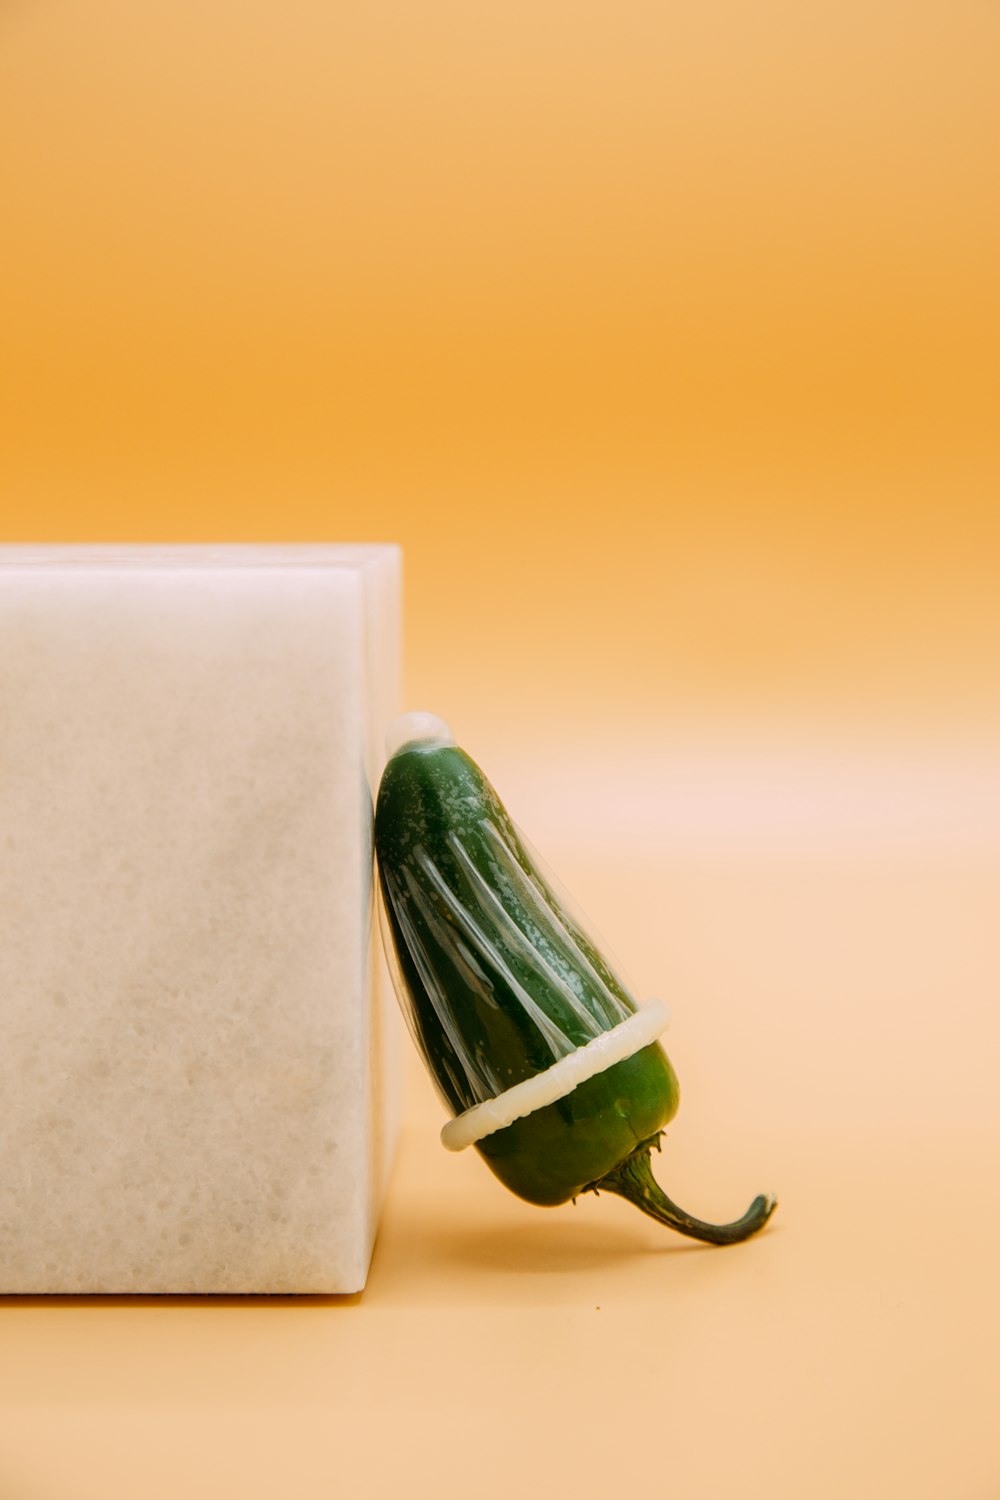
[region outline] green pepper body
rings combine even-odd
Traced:
[[[433,1079],[452,1114],[459,1114],[542,1071],[636,1013],[635,1001],[534,861],[489,781],[466,753],[450,742],[420,740],[404,745],[390,758],[381,781],[376,807],[375,838],[380,883],[404,1012]],[[661,1193],[648,1171],[649,1150],[678,1108],[677,1076],[660,1044],[654,1043],[581,1083],[563,1097],[480,1139],[476,1148],[498,1178],[519,1197],[539,1205],[557,1205],[595,1187],[619,1193],[682,1232],[720,1240],[746,1237],[733,1226],[706,1226],[677,1210]]]

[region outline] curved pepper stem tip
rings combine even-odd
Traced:
[[[737,1243],[748,1238],[764,1227],[777,1205],[777,1199],[771,1193],[757,1196],[742,1217],[728,1224],[713,1224],[694,1217],[676,1205],[666,1194],[655,1179],[651,1169],[650,1152],[654,1142],[650,1142],[641,1147],[614,1170],[592,1185],[593,1190],[606,1191],[620,1195],[653,1218],[682,1234],[711,1244],[722,1245]]]

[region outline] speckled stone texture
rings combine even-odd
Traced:
[[[394,547],[0,547],[0,1293],[336,1293],[363,1287],[396,1128],[396,1015],[372,917],[372,797],[381,768],[383,728],[399,707],[399,552]]]

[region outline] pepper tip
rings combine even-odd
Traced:
[[[385,741],[386,757],[390,758],[405,745],[414,742],[436,742],[454,745],[454,738],[448,724],[438,716],[425,711],[412,711],[397,716],[390,724],[386,732]]]

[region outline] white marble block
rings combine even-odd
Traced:
[[[357,1291],[365,1282],[396,1124],[395,1002],[382,966],[372,908],[372,811],[386,722],[399,710],[399,550],[393,547],[273,546],[0,547],[0,1293],[328,1293]]]

